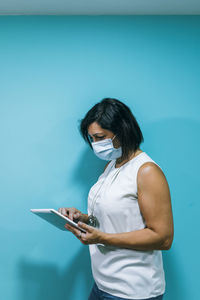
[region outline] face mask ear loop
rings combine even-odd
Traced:
[[[116,136],[116,135],[112,138],[112,142]]]

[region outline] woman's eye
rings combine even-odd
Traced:
[[[105,138],[105,136],[96,136],[94,141],[93,138],[90,136],[88,136],[89,139],[91,143],[95,141],[101,140]]]

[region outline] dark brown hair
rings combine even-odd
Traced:
[[[104,98],[90,109],[85,116],[81,121],[79,130],[81,134],[84,139],[90,146],[92,148],[90,140],[88,134],[88,128],[93,122],[97,122],[102,128],[110,131],[117,136],[118,139],[122,148],[122,158],[127,159],[130,153],[136,151],[144,140],[143,135],[139,126],[136,119],[127,105],[116,99],[112,98]]]

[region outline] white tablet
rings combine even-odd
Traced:
[[[63,226],[66,224],[68,224],[78,229],[82,232],[86,233],[86,231],[78,226],[77,223],[76,223],[67,217],[61,214],[57,211],[54,209],[31,209],[31,212],[42,218],[53,225],[62,230],[68,230]]]

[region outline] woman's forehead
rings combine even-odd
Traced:
[[[108,133],[111,131],[102,128],[97,122],[94,122],[90,124],[88,128],[88,134],[90,135],[99,134],[103,134]]]

